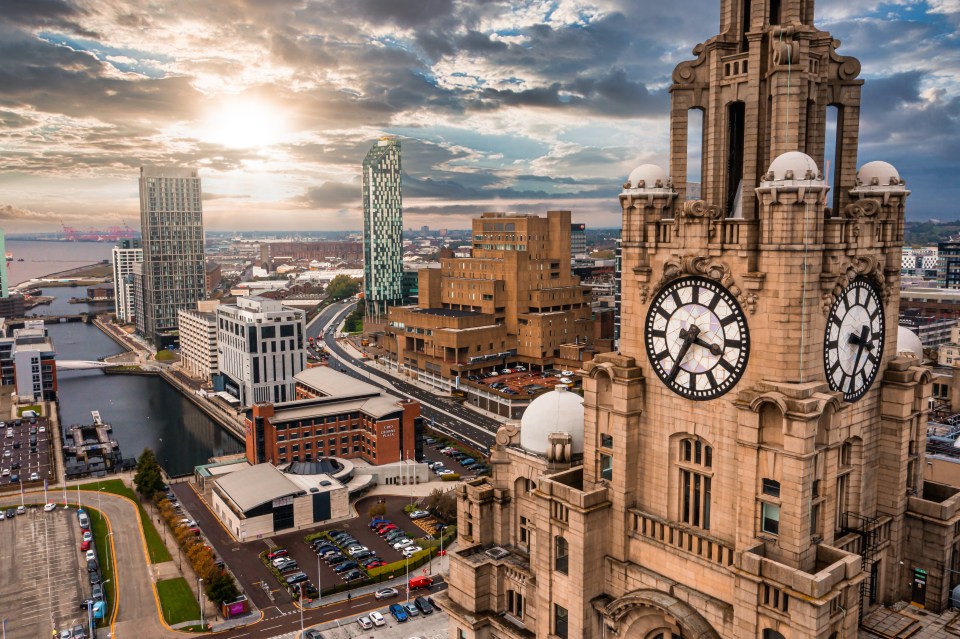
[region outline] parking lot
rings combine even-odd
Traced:
[[[0,521],[0,563],[4,568],[0,573],[0,609],[6,619],[6,639],[33,639],[50,636],[52,631],[85,623],[85,611],[80,609],[80,601],[88,590],[86,565],[81,565],[80,547],[80,533],[75,510],[56,509],[52,512],[44,512],[42,508],[27,508],[25,514]]]
[[[9,484],[18,484],[22,481],[25,486],[36,485],[50,477],[52,448],[50,424],[46,418],[40,417],[31,422],[29,418],[0,422],[0,436],[3,442],[0,454],[0,487]]]
[[[579,382],[579,378],[573,370],[550,370],[542,372],[517,371],[509,368],[512,372],[505,374],[487,375],[477,375],[477,380],[463,379],[461,381],[491,392],[496,392],[502,395],[523,397],[536,396],[552,389],[558,385],[572,386]]]
[[[397,623],[390,614],[387,607],[377,610],[383,615],[386,622],[385,626],[369,630],[362,629],[356,622],[356,617],[352,620],[342,620],[338,623],[324,624],[314,627],[320,630],[324,639],[351,639],[360,637],[374,639],[407,639],[411,637],[419,637],[423,639],[446,639],[450,636],[449,631],[449,617],[445,611],[435,612],[428,616],[419,616],[403,623]]]

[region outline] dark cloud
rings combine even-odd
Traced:
[[[311,207],[316,207],[328,209],[335,209],[349,206],[356,207],[360,205],[361,196],[359,184],[348,184],[333,182],[327,182],[322,185],[310,188],[301,196],[295,200]]]

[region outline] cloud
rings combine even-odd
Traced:
[[[0,220],[7,221],[51,222],[59,222],[62,216],[53,212],[39,212],[22,208],[11,204],[0,204]]]

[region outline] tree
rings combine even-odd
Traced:
[[[240,593],[231,575],[225,572],[214,572],[206,583],[206,589],[208,597],[219,606],[222,602],[235,600]]]
[[[361,280],[357,278],[352,278],[345,274],[341,274],[333,278],[327,286],[326,292],[329,297],[334,300],[341,300],[357,294],[360,290]]]
[[[138,459],[134,479],[134,483],[139,493],[151,500],[156,493],[160,492],[163,488],[164,482],[161,468],[153,451],[149,448],[145,448]]]
[[[368,514],[372,520],[375,517],[386,515],[386,507],[385,503],[378,502],[369,509]]]

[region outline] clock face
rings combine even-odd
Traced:
[[[865,280],[857,279],[848,285],[836,299],[828,315],[824,341],[824,358],[826,377],[831,389],[843,393],[846,401],[856,401],[869,389],[875,378],[882,358],[884,343],[884,312],[882,302],[874,287]]]
[[[661,290],[652,301],[648,311],[645,326],[645,342],[647,354],[655,372],[670,389],[683,396],[695,400],[708,400],[721,396],[733,387],[745,371],[749,352],[749,337],[745,316],[735,298],[722,286],[711,280],[695,277],[677,279]]]

